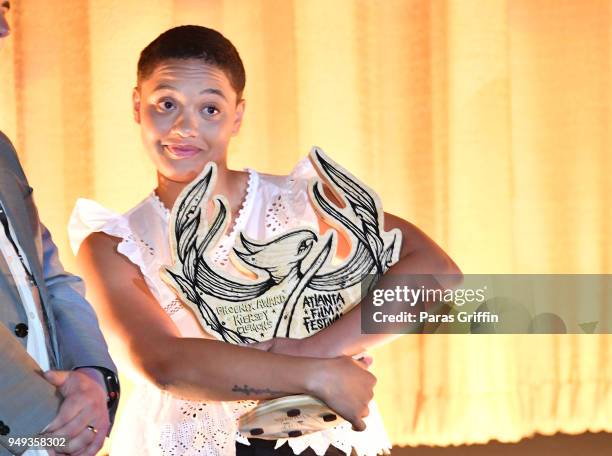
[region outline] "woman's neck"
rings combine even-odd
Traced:
[[[243,171],[229,170],[226,165],[217,165],[217,169],[215,186],[212,190],[212,195],[223,195],[227,198],[232,214],[235,215],[241,207],[245,195],[248,178],[248,174]],[[190,182],[179,182],[171,180],[158,173],[158,185],[155,191],[157,195],[166,208],[171,209],[179,195]]]

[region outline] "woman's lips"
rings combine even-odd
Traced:
[[[179,159],[190,158],[198,154],[202,150],[199,148],[194,146],[186,145],[166,145],[165,147],[172,156]]]

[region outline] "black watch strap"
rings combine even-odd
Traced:
[[[99,366],[79,366],[82,367],[86,367],[95,369],[102,373],[107,392],[107,403],[108,409],[113,415],[116,410],[118,404],[120,393],[120,387],[117,375],[109,369]]]

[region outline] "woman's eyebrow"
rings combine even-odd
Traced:
[[[203,90],[199,93],[202,94],[209,93],[218,95],[227,101],[227,99],[223,92],[221,90],[213,88],[208,88]]]
[[[1,5],[0,6],[0,7],[5,8],[8,10],[10,10],[10,2],[7,0],[5,1],[3,1]]]
[[[161,83],[154,88],[153,91],[156,91],[164,89],[177,90],[176,88],[169,84],[165,83]]]
[[[220,89],[212,88],[207,88],[202,90],[199,94],[204,94],[208,93],[217,95],[221,97],[225,100],[227,101],[227,98],[224,93]],[[177,90],[175,87],[169,84],[165,83],[160,83],[160,84],[156,86],[153,90],[153,92],[160,90],[168,89],[171,90]]]

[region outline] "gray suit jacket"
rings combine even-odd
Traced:
[[[84,287],[81,279],[64,271],[58,257],[57,249],[47,229],[40,223],[29,185],[14,149],[8,138],[0,132],[0,200],[12,225],[40,292],[51,369],[71,370],[82,366],[100,366],[118,372],[109,355],[106,343],[99,329],[97,318],[91,306],[83,297]],[[17,324],[27,324],[27,318],[14,282],[4,260],[0,257],[0,455],[5,454],[8,448],[8,438],[33,436],[43,429],[55,416],[61,403],[61,396],[44,378],[37,365],[27,352],[27,335],[16,329]],[[24,451],[11,448],[11,452],[17,453]]]

